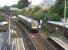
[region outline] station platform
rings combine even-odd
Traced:
[[[16,49],[14,50],[25,50],[24,44],[22,38],[14,38],[15,46]]]
[[[49,37],[64,49],[64,50],[68,50],[68,39],[62,39],[55,37]]]
[[[6,35],[5,37],[6,33],[7,32],[0,32],[0,50],[1,50],[4,42]]]

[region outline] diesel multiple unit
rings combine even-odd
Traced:
[[[38,31],[38,27],[39,27],[38,21],[35,20],[31,18],[20,15],[18,15],[18,17],[19,21],[20,21],[25,25],[32,31]]]

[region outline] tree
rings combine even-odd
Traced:
[[[42,10],[44,9],[38,6],[35,7],[31,9],[28,9],[24,8],[20,11],[20,15],[21,14],[28,17],[35,19],[39,21],[39,20],[44,18],[47,12],[46,10]]]
[[[18,8],[18,5],[16,4],[12,5],[10,7]]]
[[[36,12],[41,9],[39,6],[36,6],[36,7],[32,9],[32,13]]]
[[[51,7],[48,12],[49,16],[51,16],[51,17],[54,21],[55,19],[58,20],[64,17],[64,9],[65,5],[64,7],[65,0],[56,0],[56,1],[55,5],[51,6]],[[68,3],[67,4],[67,14],[66,12],[68,18]],[[68,0],[66,1],[68,2]]]
[[[9,6],[5,6],[0,8],[0,12],[6,13],[6,14],[10,12],[10,10]]]
[[[10,7],[9,6],[5,6],[3,7],[2,7],[4,11],[4,13],[8,14],[9,16],[10,12]]]
[[[29,3],[28,0],[19,0],[18,4],[18,8],[21,8],[19,9],[23,8],[28,7]]]
[[[57,12],[59,16],[63,17],[64,15],[63,16],[64,10],[64,0],[57,0],[55,5],[54,10],[56,10],[56,12]]]
[[[40,20],[44,18],[47,12],[48,11],[44,10],[40,7],[36,6],[36,7],[32,9],[32,15],[31,13],[32,18],[33,18],[39,21]]]

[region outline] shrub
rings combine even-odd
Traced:
[[[0,16],[0,22],[4,21],[5,19],[5,17],[4,16]]]
[[[54,14],[51,14],[48,16],[52,19],[50,20],[56,21],[60,21],[60,16],[56,13],[52,13]]]

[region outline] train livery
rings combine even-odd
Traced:
[[[35,20],[28,17],[22,16],[23,15],[18,15],[18,17],[19,21],[20,21],[25,25],[32,31],[38,31],[39,26],[38,21]]]

